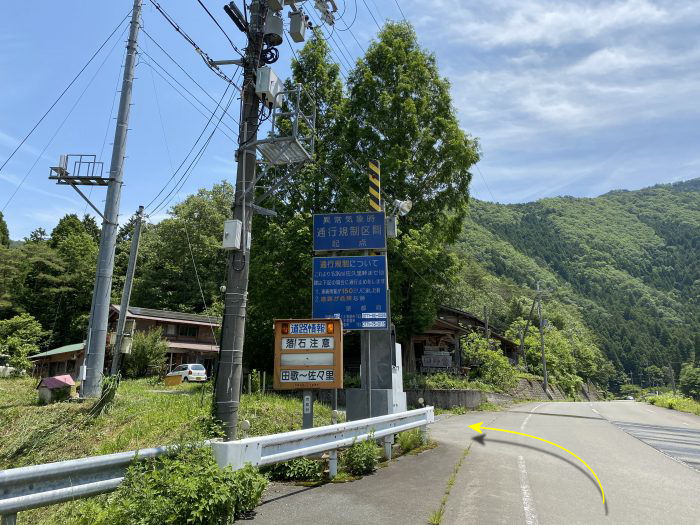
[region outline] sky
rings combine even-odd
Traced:
[[[512,204],[561,195],[593,197],[615,189],[636,189],[700,176],[700,3],[695,0],[397,0],[339,0],[335,30],[323,28],[345,77],[386,20],[406,19],[415,26],[421,46],[436,55],[440,72],[450,80],[455,111],[464,130],[479,139],[483,157],[473,171],[471,194],[479,199]],[[6,3],[0,22],[0,166],[115,27],[116,33],[0,173],[0,206],[13,239],[21,239],[39,226],[50,232],[62,215],[92,211],[71,188],[49,181],[49,167],[57,165],[60,153],[95,154],[108,173],[113,136],[130,1],[54,2]],[[227,114],[189,177],[172,176],[201,132],[218,100],[230,101],[227,83],[208,69],[190,45],[144,0],[139,61],[136,70],[120,214],[122,223],[143,203],[153,222],[164,218],[168,208],[199,188],[235,178],[234,143],[236,124]],[[236,58],[236,53],[196,0],[161,0],[161,5],[178,25],[214,60]],[[202,0],[238,47],[243,48],[243,37],[222,11],[223,1]],[[289,76],[290,46],[284,42],[274,70],[282,78]],[[100,210],[104,204],[105,189],[83,187]],[[237,66],[224,66],[227,75],[238,81]],[[229,113],[237,119],[238,98],[232,98]],[[206,93],[185,76],[176,63],[188,72]],[[312,20],[320,19],[307,1]]]

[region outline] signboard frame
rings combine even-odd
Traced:
[[[384,211],[330,213],[314,214],[313,219],[312,238],[314,252],[369,250],[386,250],[386,216]],[[325,235],[320,237],[321,230]],[[366,227],[366,233],[363,232]]]
[[[343,329],[342,320],[337,318],[328,319],[279,319],[274,321],[274,363],[273,386],[275,390],[343,389]],[[282,355],[302,355],[324,354],[333,353],[333,364],[313,365],[292,364],[288,365],[282,365]],[[334,380],[314,381],[282,381],[281,376],[284,371],[305,371],[315,371],[322,370],[326,372],[332,371]],[[332,348],[304,348],[284,349],[282,341],[286,338],[308,339],[313,338],[333,338]],[[293,325],[305,325],[313,325],[323,324],[326,328],[324,332],[317,331],[292,333]],[[332,325],[332,332],[327,328]],[[285,324],[287,329],[285,334]]]
[[[319,318],[341,318],[345,313],[344,330],[387,330],[389,321],[389,311],[387,259],[386,253],[380,255],[347,255],[314,257],[312,263],[312,316]],[[338,274],[328,279],[330,284],[317,284],[317,271],[328,270]],[[327,307],[323,307],[323,296],[333,299],[344,311],[329,312]],[[354,276],[343,276],[342,271],[359,270]],[[352,324],[348,323],[346,318],[350,315],[360,320]],[[363,288],[367,290],[379,287],[380,291],[372,292],[362,292]],[[347,261],[350,266],[336,266],[337,262],[343,263]],[[323,294],[322,290],[334,290],[334,293]],[[374,261],[380,264],[359,266]],[[383,279],[384,283],[374,283],[373,280]],[[324,262],[328,264],[332,262],[333,266],[322,267]],[[375,301],[369,304],[371,300],[365,298],[370,295]],[[369,271],[378,272],[376,276],[368,274]],[[370,308],[362,311],[362,307]],[[378,325],[384,320],[383,326]],[[356,281],[352,285],[349,281]]]

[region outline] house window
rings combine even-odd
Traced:
[[[166,324],[165,335],[168,336],[173,336],[177,335],[177,326],[174,324],[168,324],[167,326]]]
[[[198,327],[190,325],[179,325],[178,330],[178,335],[184,337],[197,337],[198,331]]]

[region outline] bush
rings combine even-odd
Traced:
[[[405,431],[398,434],[397,438],[399,446],[402,452],[406,453],[412,450],[420,447],[424,444],[423,435],[420,429],[416,428],[411,430]]]
[[[687,363],[682,367],[680,375],[679,387],[682,393],[688,396],[700,401],[700,367],[696,367],[691,363]]]
[[[341,463],[345,471],[353,475],[358,476],[371,473],[376,469],[380,452],[380,447],[375,443],[374,439],[371,438],[366,440],[352,443],[354,444],[342,453],[342,459]]]
[[[45,335],[40,324],[35,318],[28,314],[22,314],[6,320],[0,320],[0,354],[4,354],[9,355],[8,365],[15,368],[18,372],[27,371],[31,368],[32,364],[27,357],[34,353],[38,352],[40,343],[44,340]]]
[[[500,351],[498,342],[491,341],[490,344],[482,335],[475,333],[468,334],[468,336],[463,349],[465,361],[477,367],[477,378],[499,391],[507,391],[516,386],[518,379],[518,372],[510,363],[507,357]]]
[[[230,468],[220,469],[216,463],[210,449],[202,447],[184,447],[174,454],[137,463],[128,468],[124,481],[114,493],[101,502],[93,502],[84,508],[76,524],[119,525],[129,523],[145,525],[179,524],[184,523],[198,525],[227,525],[236,518],[252,511],[259,502],[268,480],[250,465],[234,473]]]
[[[303,457],[294,459],[263,468],[262,472],[266,474],[270,479],[280,481],[317,481],[321,479],[323,475],[323,464],[319,461]]]
[[[158,328],[144,332],[134,332],[131,353],[126,355],[124,363],[124,369],[126,377],[133,378],[143,377],[155,375],[161,375],[165,372],[166,362],[166,354],[168,350],[167,342],[162,337],[162,329]]]

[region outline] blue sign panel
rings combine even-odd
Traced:
[[[315,214],[313,228],[313,250],[318,251],[347,250],[380,249],[386,248],[385,233],[385,212],[363,212],[361,213],[347,213]]]
[[[317,257],[313,259],[313,285],[312,289],[313,301],[313,319],[342,318],[343,328],[349,330],[387,330],[387,299],[386,256],[381,256],[361,256]]]

